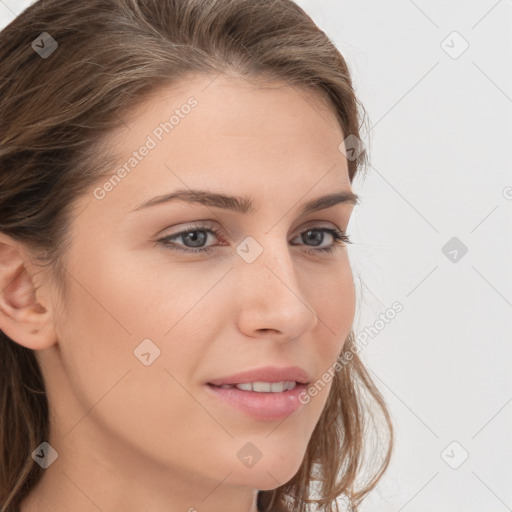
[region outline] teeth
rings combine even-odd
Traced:
[[[244,391],[265,392],[282,392],[286,390],[290,390],[296,388],[296,382],[292,381],[278,382],[274,383],[262,382],[258,381],[258,382],[238,384],[234,386],[239,389]]]
[[[252,391],[252,384],[250,383],[244,383],[242,384],[238,384],[234,387],[236,387],[241,390],[248,391]]]

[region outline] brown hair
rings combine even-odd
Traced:
[[[85,192],[113,164],[106,151],[100,151],[102,137],[120,124],[123,115],[159,86],[170,85],[195,74],[236,73],[240,76],[281,80],[298,87],[311,88],[329,99],[345,136],[360,137],[362,107],[354,92],[348,67],[340,52],[302,9],[290,0],[132,0],[38,0],[0,32],[0,62],[4,73],[0,81],[0,230],[26,245],[40,264],[49,266],[64,290],[63,264],[75,199]],[[336,500],[345,496],[353,510],[375,486],[389,464],[393,443],[393,427],[384,401],[358,356],[352,330],[346,341],[340,358],[352,351],[352,359],[334,373],[329,398],[312,435],[301,468],[289,482],[271,491],[259,491],[258,510],[307,511],[313,503],[322,511],[339,510]],[[44,380],[33,351],[14,342],[0,330],[0,508],[5,512],[15,512],[44,472],[32,459],[31,452],[49,436],[49,419]],[[358,483],[367,456],[375,462],[378,447],[365,445],[367,431],[378,408],[382,414],[389,437],[378,466],[362,484]],[[45,31],[58,42],[58,49],[44,59],[31,44]],[[348,161],[350,182],[366,163],[366,151]]]

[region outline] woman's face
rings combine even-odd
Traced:
[[[355,303],[354,286],[346,244],[337,245],[329,229],[346,230],[354,204],[348,201],[303,213],[304,204],[323,196],[351,191],[346,158],[338,147],[345,137],[332,110],[317,96],[284,83],[256,86],[232,77],[199,77],[157,92],[125,120],[125,125],[107,139],[107,147],[118,156],[118,165],[78,200],[66,263],[68,279],[64,309],[55,316],[56,345],[37,353],[45,375],[52,411],[51,445],[62,455],[61,464],[68,469],[70,478],[85,484],[103,472],[113,481],[133,482],[134,474],[147,486],[179,482],[185,495],[189,484],[191,508],[211,492],[206,505],[228,489],[272,489],[290,480],[298,470],[331,388],[320,377],[334,364],[353,323]],[[266,366],[303,368],[312,387],[319,380],[319,393],[284,417],[272,409],[251,413],[234,405],[207,384],[213,380]],[[144,207],[144,203],[179,190],[243,197],[244,201],[163,201]],[[231,207],[246,205],[245,200],[252,202],[251,211]],[[332,253],[318,250],[332,246]]]

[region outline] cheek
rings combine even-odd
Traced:
[[[205,346],[213,337],[212,320],[225,324],[227,316],[220,316],[225,298],[219,301],[220,294],[226,293],[222,286],[215,286],[229,268],[217,268],[209,273],[195,270],[194,265],[145,265],[143,259],[129,254],[117,255],[112,251],[106,250],[94,258],[83,257],[80,265],[75,264],[73,275],[69,282],[69,293],[66,302],[67,315],[58,338],[64,341],[62,349],[71,379],[79,377],[86,383],[85,390],[92,401],[129,369],[146,369],[159,368],[162,373],[167,369],[179,378],[191,374],[204,355]],[[152,361],[147,367],[143,363],[143,359]],[[163,381],[156,385],[165,387]],[[167,386],[170,379],[166,373]]]
[[[173,453],[174,459],[186,465],[192,449],[197,443],[197,436],[205,434],[211,427],[208,416],[191,394],[198,392],[191,387],[191,376],[203,356],[202,346],[209,341],[209,321],[197,312],[205,312],[202,301],[219,277],[199,278],[192,283],[185,272],[171,271],[158,273],[153,269],[141,271],[141,263],[124,261],[123,265],[112,264],[116,259],[91,260],[88,265],[77,266],[69,282],[64,314],[59,324],[58,332],[61,348],[63,369],[69,382],[69,391],[83,411],[74,410],[69,415],[65,429],[70,428],[87,412],[88,421],[81,421],[73,432],[75,437],[86,431],[89,420],[99,426],[104,434],[114,440],[137,446],[138,452],[169,459]],[[137,350],[143,340],[152,340],[143,350]],[[144,354],[149,352],[151,364],[143,364]],[[203,303],[209,306],[213,303],[211,298]],[[196,453],[197,461],[201,460],[201,453]]]
[[[308,388],[304,397],[304,411],[312,431],[326,404],[338,366],[337,362],[347,338],[352,328],[355,314],[355,288],[352,273],[348,259],[317,272],[313,280],[311,271],[303,274],[302,287],[311,307],[317,314],[318,320],[314,331],[307,336],[307,343],[303,344],[304,352],[309,354],[309,360],[318,371],[314,379]]]
[[[308,295],[311,307],[315,310],[318,317],[317,329],[325,333],[326,339],[330,339],[329,346],[334,358],[338,355],[352,327],[355,314],[355,289],[352,272],[347,260],[341,260],[340,265],[332,266],[326,271],[320,272],[319,271],[313,283],[308,277]]]

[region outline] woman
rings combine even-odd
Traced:
[[[89,0],[48,0],[35,2],[0,33],[0,57],[4,78],[0,84],[1,141],[0,154],[0,271],[1,507],[5,512],[88,511],[276,511],[337,510],[341,498],[354,510],[380,479],[390,460],[392,435],[382,451],[364,441],[375,411],[380,411],[389,435],[393,432],[384,401],[361,363],[352,328],[356,301],[345,232],[357,197],[350,187],[366,156],[358,146],[360,109],[344,58],[301,8],[289,0]],[[369,457],[377,461],[364,472]]]

